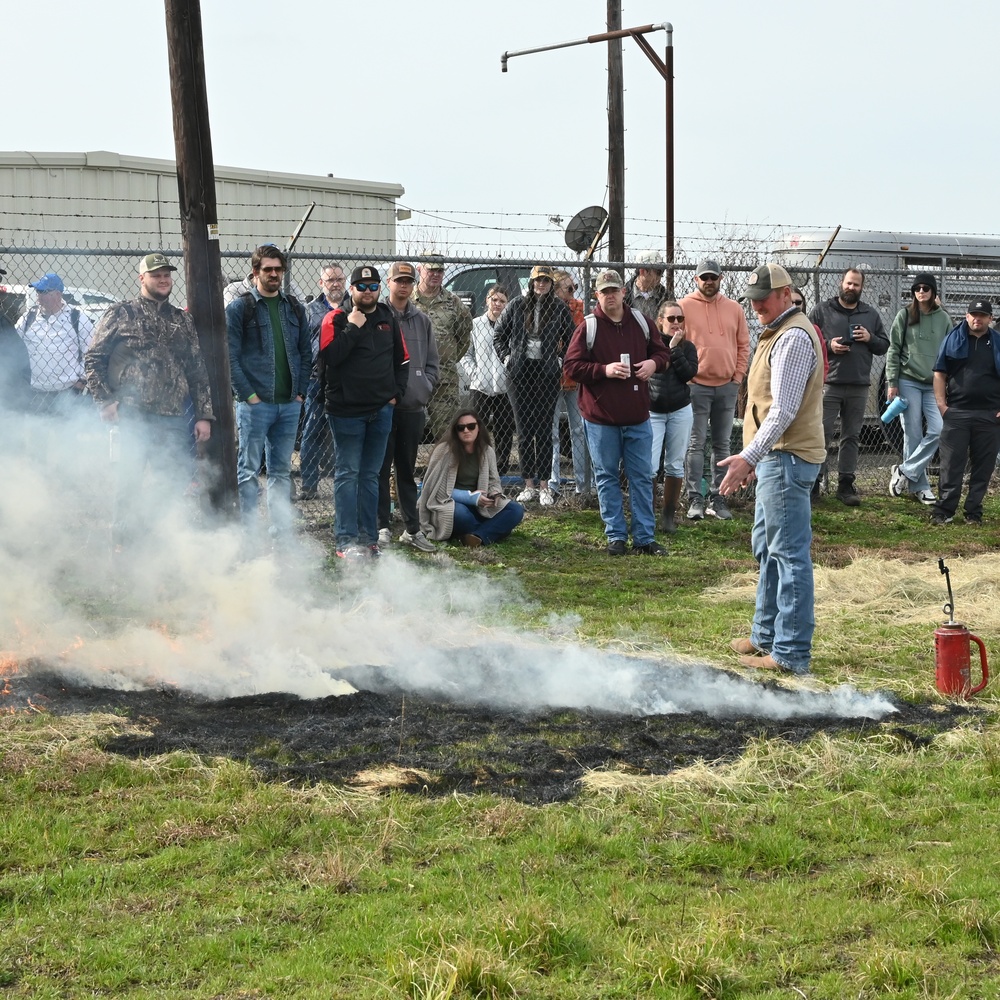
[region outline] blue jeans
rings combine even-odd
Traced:
[[[927,473],[927,467],[937,450],[942,426],[942,418],[935,400],[933,385],[900,378],[898,382],[898,393],[907,401],[908,407],[900,416],[903,433],[903,461],[900,466],[900,471],[909,482],[909,490],[913,493],[931,489]],[[926,420],[926,434],[923,428],[923,420]]]
[[[583,423],[578,404],[578,389],[560,389],[553,418],[553,453],[551,479],[551,488],[558,492],[561,486],[560,467],[560,424],[562,411],[566,413],[570,434],[572,459],[575,490],[577,494],[589,493],[592,485],[592,471],[584,433]]]
[[[651,455],[652,431],[648,420],[638,425],[614,426],[599,424],[585,420],[584,424],[598,491],[600,512],[608,541],[627,540],[630,531],[625,519],[619,469],[623,461],[629,485],[629,499],[631,511],[631,532],[634,545],[645,545],[654,541],[655,520],[653,511]]]
[[[292,511],[290,499],[290,474],[291,462],[302,406],[301,402],[269,403],[263,401],[256,404],[238,402],[236,407],[239,438],[238,471],[238,489],[242,519],[246,526],[256,525],[259,490],[259,473],[262,456],[266,459],[267,473],[267,501],[273,530],[280,533],[290,530],[292,525]]]
[[[515,501],[510,501],[497,513],[491,517],[486,517],[470,506],[462,503],[455,502],[452,538],[460,538],[467,534],[474,534],[481,538],[484,545],[503,540],[520,524],[525,512],[524,507]]]
[[[751,538],[752,553],[759,564],[759,579],[750,641],[758,648],[768,651],[776,662],[795,673],[807,673],[809,669],[812,637],[815,627],[813,570],[810,550],[812,534],[810,494],[821,465],[806,462],[789,452],[772,451],[758,464],[755,515]]]
[[[684,478],[684,460],[690,439],[693,422],[693,410],[690,403],[683,407],[669,413],[650,412],[650,419],[652,434],[652,447],[651,454],[653,477],[658,473],[662,454],[664,474],[665,478]],[[664,441],[667,445],[664,454]]]
[[[334,441],[336,469],[334,480],[334,532],[337,548],[342,551],[348,546],[356,544],[371,545],[378,541],[378,523],[379,475],[386,452],[393,416],[393,405],[387,404],[381,408],[362,417],[346,417],[327,414]]]
[[[300,447],[300,466],[302,489],[317,490],[323,467],[332,468],[333,462],[333,450],[330,431],[325,412],[325,403],[319,380],[313,380],[309,384],[304,405],[304,416]]]

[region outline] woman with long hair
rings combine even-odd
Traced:
[[[693,343],[685,339],[685,319],[682,307],[674,300],[666,299],[659,308],[655,321],[670,352],[670,363],[664,371],[655,373],[649,378],[650,408],[650,421],[652,432],[652,466],[654,482],[663,458],[664,484],[660,527],[669,535],[676,531],[675,515],[683,486],[685,457],[690,440],[693,420],[689,382],[698,372],[698,353]]]
[[[496,452],[498,469],[502,477],[508,473],[514,430],[514,418],[507,392],[507,380],[505,370],[496,352],[494,340],[496,324],[508,302],[508,296],[502,284],[494,284],[486,289],[486,310],[483,315],[474,318],[469,349],[460,363],[469,380],[470,405],[480,412],[492,434]]]
[[[933,368],[942,342],[953,327],[952,320],[937,302],[937,285],[933,274],[922,272],[916,275],[911,286],[913,299],[909,306],[899,311],[892,324],[885,368],[888,401],[902,395],[908,406],[899,417],[903,432],[903,461],[891,469],[889,493],[897,497],[907,495],[925,505],[933,505],[936,501],[927,473],[927,467],[937,448],[942,425],[942,417],[936,402],[933,385]]]
[[[491,435],[476,409],[464,408],[456,413],[440,441],[432,451],[424,477],[418,504],[418,511],[421,527],[427,537],[437,541],[459,539],[467,547],[486,545],[505,539],[524,517],[524,506],[503,496]]]
[[[520,469],[525,485],[517,500],[523,503],[537,498],[543,506],[553,505],[554,497],[548,483],[551,472],[551,426],[560,384],[562,358],[574,329],[571,313],[565,303],[555,295],[552,268],[537,264],[532,270],[526,294],[510,301],[496,325],[495,344],[498,355],[504,363],[517,432]]]
[[[578,404],[578,384],[562,373],[560,377],[560,387],[554,412],[552,430],[552,465],[550,487],[553,493],[559,493],[561,484],[560,468],[561,446],[561,415],[565,411],[569,431],[575,494],[579,499],[596,491],[583,423]],[[583,301],[575,297],[577,286],[571,274],[564,270],[555,270],[553,274],[554,292],[568,307],[572,317],[574,330],[586,320]]]

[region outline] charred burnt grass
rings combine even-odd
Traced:
[[[280,693],[210,701],[167,689],[130,692],[74,685],[54,674],[36,673],[19,679],[19,694],[55,714],[110,712],[139,725],[144,732],[105,740],[103,750],[131,758],[144,758],[179,751],[246,762],[267,780],[303,786],[324,782],[351,787],[366,773],[391,771],[394,788],[430,796],[464,793],[492,793],[535,804],[568,800],[576,794],[582,774],[591,769],[612,769],[635,775],[662,775],[699,761],[722,764],[738,758],[750,740],[778,738],[795,745],[821,733],[859,738],[878,732],[897,734],[900,748],[926,745],[933,734],[953,727],[978,710],[963,705],[902,705],[889,722],[804,717],[793,722],[734,716],[719,719],[700,713],[641,717],[569,710],[534,713],[499,713],[485,708],[424,699],[402,692],[357,694],[313,700]]]

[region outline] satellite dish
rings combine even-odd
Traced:
[[[600,206],[590,206],[577,213],[568,224],[565,233],[565,241],[567,246],[575,252],[580,253],[590,250],[595,243],[602,237],[608,222],[608,212]]]

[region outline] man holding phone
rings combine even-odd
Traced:
[[[325,405],[335,445],[336,471],[334,482],[334,529],[337,558],[378,557],[378,519],[379,477],[393,420],[393,407],[405,396],[409,378],[409,358],[397,314],[388,304],[379,302],[380,276],[374,265],[360,265],[353,270],[350,281],[351,309],[335,308],[324,316],[320,333],[320,378],[324,388]]]
[[[838,294],[815,307],[808,318],[822,329],[828,347],[829,367],[823,397],[823,422],[827,453],[826,466],[830,466],[835,424],[840,421],[837,498],[847,506],[858,507],[861,501],[855,483],[860,434],[868,398],[873,357],[886,354],[890,343],[877,309],[861,299],[864,285],[864,273],[854,266],[843,273]]]

